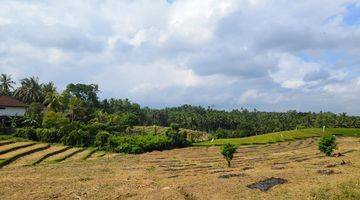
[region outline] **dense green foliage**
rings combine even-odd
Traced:
[[[336,137],[333,135],[328,134],[321,137],[318,143],[318,149],[322,152],[326,154],[327,156],[331,156],[333,151],[336,147],[337,146],[336,141]]]
[[[101,131],[96,135],[95,140],[95,146],[99,147],[99,149],[106,149],[109,144],[109,140],[111,136],[111,134],[106,131]]]
[[[38,139],[36,130],[30,127],[24,127],[26,128],[21,128],[17,129],[15,134],[14,135],[15,137],[19,137],[24,138],[31,140],[36,140]]]
[[[236,146],[232,144],[226,144],[221,147],[221,153],[224,157],[227,162],[229,168],[230,166],[231,168],[231,161],[233,158],[233,156],[237,149],[237,146]]]
[[[231,130],[219,129],[217,130],[212,134],[213,138],[219,139],[220,138],[237,138],[246,137],[250,135],[249,133],[242,130]]]
[[[27,133],[23,130],[17,131],[17,135],[26,138],[48,142],[62,142],[67,145],[88,146],[98,144],[101,148],[105,148],[104,142],[99,141],[95,142],[97,134],[105,130],[110,134],[109,141],[126,141],[136,147],[118,149],[128,149],[120,152],[142,152],[154,149],[181,147],[189,145],[188,139],[192,142],[201,140],[202,136],[196,135],[196,132],[183,131],[185,129],[191,129],[211,133],[213,138],[234,138],[258,135],[271,132],[319,127],[336,128],[360,128],[360,117],[346,115],[346,113],[338,114],[323,112],[318,113],[289,111],[285,112],[262,112],[255,110],[251,111],[242,108],[229,111],[186,105],[178,107],[159,109],[142,108],[139,104],[133,103],[127,99],[99,99],[98,95],[99,89],[96,84],[69,84],[64,91],[59,92],[53,83],[41,83],[37,77],[31,77],[22,79],[18,88],[14,88],[15,83],[9,75],[2,74],[0,78],[0,92],[14,97],[28,104],[27,112],[21,120],[14,118],[5,118],[5,127],[32,127],[31,132]],[[164,133],[160,133],[155,127],[154,132],[137,131],[133,126],[154,126],[172,127]],[[142,144],[145,137],[152,141],[150,147]],[[158,146],[154,145],[153,141],[159,141]]]

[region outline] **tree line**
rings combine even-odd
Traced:
[[[99,99],[98,95],[99,89],[97,84],[69,84],[64,91],[58,91],[53,82],[45,83],[40,83],[39,78],[35,77],[24,78],[19,81],[19,86],[15,88],[15,82],[10,75],[1,74],[0,79],[0,94],[11,96],[24,102],[29,105],[24,118],[18,126],[22,126],[41,127],[45,113],[62,113],[70,122],[91,123],[109,123],[124,127],[131,127],[137,125],[148,125],[169,126],[173,123],[177,124],[182,128],[198,130],[216,134],[219,137],[238,137],[256,135],[271,132],[316,127],[349,128],[360,128],[360,116],[349,116],[345,113],[338,114],[330,112],[298,112],[294,110],[285,112],[262,112],[257,110],[235,109],[230,111],[214,109],[210,107],[205,108],[201,106],[184,105],[177,107],[159,109],[155,109],[144,107],[127,99]]]

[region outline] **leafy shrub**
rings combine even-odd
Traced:
[[[89,134],[95,137],[100,131],[103,131],[107,129],[108,127],[108,125],[103,123],[92,123],[90,124],[82,125],[81,128],[82,129],[88,132],[89,132]]]
[[[230,144],[226,144],[224,145],[223,145],[221,149],[221,153],[224,157],[226,160],[228,164],[228,167],[231,167],[231,161],[233,158],[233,154],[236,152],[237,146]]]
[[[16,133],[13,135],[16,137],[20,137],[25,138],[31,140],[37,140],[38,138],[37,139],[37,134],[35,129],[30,127],[26,127],[24,128],[20,128],[16,129]]]
[[[109,144],[109,139],[111,135],[111,134],[105,131],[102,131],[98,133],[95,138],[95,146],[99,147],[101,149],[105,149]]]
[[[110,125],[112,126],[107,126],[105,130],[109,132],[125,132],[127,127],[126,125]]]
[[[94,140],[92,136],[88,132],[81,129],[77,130],[74,130],[69,133],[62,138],[62,142],[66,145],[75,146],[88,146],[92,145]]]
[[[174,131],[180,129],[175,129],[171,128],[166,131],[165,135],[171,142],[171,146],[174,147],[184,147],[189,145],[189,141],[187,139],[187,132],[185,131]]]
[[[161,135],[155,135],[149,134],[147,135],[125,136],[111,136],[109,140],[109,150],[117,152],[136,154],[140,153],[153,151],[156,150],[164,150],[172,148],[172,143],[170,139],[165,136]]]
[[[45,128],[61,128],[65,126],[69,123],[69,119],[62,113],[55,112],[51,111],[46,111],[44,115],[42,125]]]
[[[27,107],[26,112],[24,116],[24,124],[29,125],[27,126],[38,127],[41,125],[42,119],[42,106],[40,103],[34,102]]]
[[[321,137],[318,143],[318,149],[322,152],[326,154],[327,156],[331,156],[332,153],[334,149],[336,149],[337,146],[336,141],[336,137],[333,135],[325,135]]]
[[[180,127],[180,125],[176,123],[172,123],[171,122],[170,127],[173,131],[179,131]]]
[[[38,139],[39,140],[43,142],[56,143],[58,143],[60,140],[62,136],[60,131],[57,129],[53,128],[47,129],[43,128],[39,128],[37,129],[36,130],[36,135]]]
[[[231,130],[219,129],[213,133],[213,138],[219,139],[222,138],[235,138],[246,137],[250,135],[246,132],[242,130]]]

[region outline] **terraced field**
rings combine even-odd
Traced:
[[[16,142],[9,140],[0,141],[0,168],[9,168],[14,167],[36,165],[44,163],[51,163],[69,161],[75,161],[91,159],[96,159],[96,157],[92,158],[93,154],[92,150],[88,149],[60,146],[62,145],[51,145],[43,143],[31,142]]]
[[[59,150],[60,147],[51,147],[30,155],[24,157],[0,169],[0,199],[154,199],[333,199],[331,198],[346,199],[351,196],[356,198],[360,196],[360,152],[359,138],[343,137],[338,139],[339,145],[337,152],[343,155],[339,157],[326,157],[317,151],[316,138],[263,145],[241,146],[234,157],[232,168],[228,168],[219,151],[219,147],[194,147],[135,155],[105,154],[101,152],[94,153],[85,161],[81,158],[92,151],[89,150],[81,151],[59,163],[54,161],[80,150],[73,148],[47,158],[38,165],[23,168],[20,164],[31,163],[45,154]],[[271,188],[266,192],[248,188],[249,185],[272,177],[284,179],[284,183]],[[34,146],[23,149],[36,148],[35,144]],[[8,144],[9,147],[16,144]],[[5,149],[2,145],[1,149]],[[14,151],[12,155],[16,155]]]
[[[310,129],[296,130],[271,133],[260,135],[248,137],[240,138],[218,139],[213,141],[207,141],[194,144],[197,146],[211,146],[222,145],[228,143],[239,145],[250,145],[265,144],[269,144],[287,141],[294,141],[296,140],[322,136],[323,134],[330,134],[341,136],[349,136],[360,137],[360,129],[342,128],[332,128],[326,129],[326,132],[324,133],[322,129],[318,128],[312,128]]]

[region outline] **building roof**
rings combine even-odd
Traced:
[[[1,96],[0,94],[0,106],[11,107],[25,107],[28,106],[24,103],[14,98],[7,96]]]

